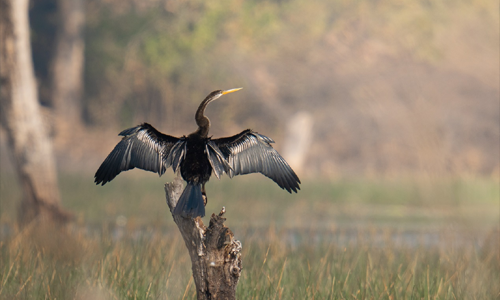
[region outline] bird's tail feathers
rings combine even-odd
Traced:
[[[203,217],[205,214],[205,208],[201,190],[201,185],[199,184],[188,183],[178,201],[176,206],[173,211],[173,214],[182,216],[186,218],[194,218],[198,216]]]

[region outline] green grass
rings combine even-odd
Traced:
[[[360,233],[358,239],[354,239],[341,230],[329,230],[328,234],[336,238],[329,242],[305,238],[302,242],[295,244],[286,242],[282,237],[286,232],[270,229],[266,232],[244,235],[243,248],[243,270],[237,292],[238,299],[495,299],[499,294],[500,267],[498,253],[498,231],[493,232],[477,246],[464,244],[461,239],[443,234],[439,237],[447,240],[432,247],[418,241],[415,245],[398,245],[393,242],[400,232],[392,230],[384,230],[382,245],[378,239],[378,235],[371,231]],[[0,244],[0,299],[195,299],[195,291],[190,272],[190,262],[179,235],[174,233],[162,234],[160,230],[147,230],[138,236],[133,232],[128,232],[119,240],[114,239],[104,230],[102,235],[89,235],[76,230],[46,230],[32,229],[17,233]],[[350,241],[337,243],[345,238]],[[463,246],[453,246],[454,242]]]
[[[300,193],[291,195],[279,189],[271,182],[252,176],[245,176],[233,179],[212,180],[207,187],[209,198],[207,213],[216,212],[226,205],[227,224],[243,244],[243,269],[237,292],[237,299],[495,299],[500,296],[499,193],[498,181],[489,179],[443,179],[431,181],[427,179],[371,180],[367,179],[321,180],[305,180]],[[0,299],[196,299],[189,257],[165,203],[163,183],[169,179],[142,172],[127,172],[103,188],[92,184],[92,176],[68,174],[60,178],[64,206],[77,214],[78,220],[70,229],[34,226],[19,230],[15,224],[15,209],[20,193],[12,177],[3,176],[0,185],[1,212],[0,253]]]

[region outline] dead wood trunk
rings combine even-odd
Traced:
[[[60,200],[54,156],[52,150],[52,145],[42,120],[33,69],[29,33],[28,8],[29,0],[0,0],[0,123],[6,130],[8,138],[8,144],[23,190],[23,199],[20,210],[20,224],[27,223],[35,219],[48,219],[60,221],[66,221],[71,216],[60,208]]]
[[[218,215],[212,214],[208,229],[203,223],[200,217],[194,219],[173,215],[173,218],[181,233],[191,258],[193,276],[196,286],[198,300],[217,299],[235,299],[236,288],[241,272],[241,256],[240,258],[241,244],[239,241],[235,240],[232,231],[223,224],[226,219],[222,217],[225,212],[225,207],[221,211]],[[177,178],[171,183],[166,183],[165,188],[167,203],[172,213],[183,190],[182,180]]]

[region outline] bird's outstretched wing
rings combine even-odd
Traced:
[[[208,145],[213,151],[209,151],[209,159],[213,167],[214,171],[222,172],[222,170],[230,176],[240,175],[259,172],[273,180],[282,188],[290,192],[299,190],[300,181],[298,177],[281,155],[270,145],[275,141],[252,130],[248,129],[234,136],[210,140]],[[210,159],[210,152],[212,152],[212,156],[221,154],[228,165],[222,164],[216,159]],[[217,167],[212,164],[219,164]]]
[[[95,183],[103,185],[117,176],[120,172],[136,168],[158,173],[161,176],[170,165],[177,164],[174,168],[177,168],[184,154],[184,139],[166,135],[158,131],[148,123],[143,124],[123,131],[118,135],[124,136],[100,166],[95,175]]]

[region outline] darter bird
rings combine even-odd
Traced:
[[[100,166],[95,175],[95,183],[103,185],[112,180],[122,171],[138,168],[163,175],[167,168],[171,167],[175,173],[180,169],[180,174],[187,184],[172,214],[180,215],[187,218],[204,217],[207,199],[205,185],[210,178],[212,173],[218,178],[225,173],[231,178],[236,175],[240,175],[259,172],[276,182],[280,187],[291,193],[299,190],[300,181],[298,177],[281,155],[270,144],[275,142],[270,138],[249,129],[230,137],[214,139],[208,136],[211,121],[203,114],[208,104],[224,95],[240,90],[241,88],[213,91],[202,101],[197,110],[195,117],[198,128],[195,132],[179,138],[161,133],[148,123],[124,130],[119,135],[123,137]]]

